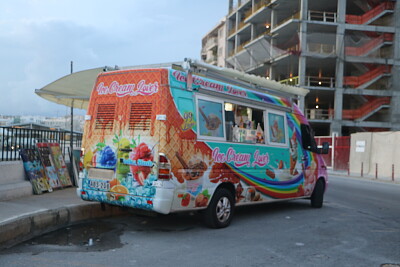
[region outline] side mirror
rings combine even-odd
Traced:
[[[329,143],[327,142],[323,142],[322,144],[322,148],[320,149],[319,154],[328,154],[329,150]]]

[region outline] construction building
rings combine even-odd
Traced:
[[[400,130],[400,80],[395,78],[400,76],[400,6],[394,1],[380,0],[228,0],[228,15],[203,38],[202,60],[221,67],[228,67],[262,76],[288,84],[300,86],[309,89],[310,93],[298,102],[311,123],[317,135],[348,135],[354,132]]]

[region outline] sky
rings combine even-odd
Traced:
[[[182,61],[186,57],[200,60],[201,40],[228,12],[228,0],[204,0],[200,1],[190,0],[111,0],[13,0],[11,1],[0,1],[0,57],[1,63],[0,80],[3,84],[0,88],[0,115],[22,115],[61,116],[70,115],[70,108],[50,102],[36,95],[34,91],[70,73],[72,60],[74,72],[104,66],[129,66]],[[84,110],[74,109],[75,114],[84,114]]]

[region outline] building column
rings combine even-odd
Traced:
[[[300,51],[305,51],[307,46],[307,23],[308,17],[307,19],[308,9],[308,0],[302,0],[300,4],[300,24],[299,41],[299,45]],[[302,87],[306,86],[306,75],[307,77],[306,68],[306,63],[307,59],[302,52],[299,57],[298,75],[299,79],[299,86]],[[299,107],[305,115],[305,108],[306,110],[305,103],[305,98],[303,95],[299,100]]]
[[[276,9],[275,11],[274,8],[272,8],[271,13],[271,32],[273,31],[277,23]],[[269,52],[271,59],[274,59],[275,54],[274,51],[274,45],[275,41],[273,37],[269,40],[270,45],[269,50]],[[269,76],[271,80],[277,80],[277,77],[275,77],[275,70],[273,64],[270,65]]]
[[[238,53],[237,52],[237,49],[240,41],[239,34],[238,36],[237,31],[239,27],[240,17],[239,19],[240,14],[236,9],[236,13],[235,20],[236,18],[235,25],[235,29],[236,33],[235,33],[234,50],[234,54]],[[237,65],[237,64],[236,60],[235,59],[234,68],[237,70],[241,68]]]
[[[343,90],[344,63],[345,52],[344,54],[345,28],[346,6],[346,1],[342,0],[343,1],[338,1],[337,14],[337,20],[338,24],[336,36],[336,52],[337,56],[336,61],[336,72],[335,83],[336,87],[334,97],[334,116],[333,121],[331,125],[331,135],[337,132],[340,137],[342,134],[342,124],[343,102]]]
[[[395,19],[395,33],[393,45],[394,45],[394,65],[392,69],[392,85],[391,89],[393,93],[392,95],[390,109],[389,108],[390,113],[391,131],[400,131],[400,106],[394,103],[400,103],[400,80],[396,77],[400,77],[400,3],[397,3],[395,9],[394,17]]]
[[[233,0],[229,0],[228,8],[229,8],[228,14],[232,11],[233,7]]]

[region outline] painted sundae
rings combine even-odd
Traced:
[[[197,195],[201,191],[202,187],[202,178],[204,173],[207,169],[207,164],[202,160],[194,156],[187,164],[186,162],[178,152],[176,155],[183,167],[183,169],[180,169],[178,172],[177,178],[180,183],[182,183],[186,180],[187,191],[193,195]]]

